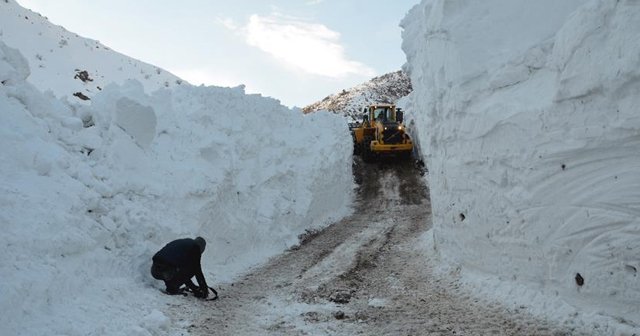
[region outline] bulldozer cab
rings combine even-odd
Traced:
[[[366,107],[362,108],[362,113],[363,123],[365,123],[371,127],[375,127],[369,123],[382,122],[402,122],[401,117],[396,109],[395,105],[389,104],[383,104],[379,105],[373,105]]]
[[[395,108],[394,106],[372,106],[371,108],[374,120],[385,122],[394,122],[396,121],[396,117]]]

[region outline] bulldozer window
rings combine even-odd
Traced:
[[[376,120],[395,121],[394,115],[392,110],[388,108],[376,108],[375,112],[374,110],[374,115]]]

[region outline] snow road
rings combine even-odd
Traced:
[[[431,222],[429,194],[422,178],[411,164],[397,165],[376,164],[367,165],[357,161],[354,170],[359,187],[355,213],[320,232],[307,234],[300,245],[271,260],[234,283],[216,286],[221,296],[217,301],[199,301],[192,297],[176,298],[177,302],[166,309],[193,335],[458,335],[567,335],[576,335],[579,331],[537,320],[523,311],[509,311],[496,303],[482,302],[460,288],[455,271],[444,278],[434,272],[433,251],[424,248]]]

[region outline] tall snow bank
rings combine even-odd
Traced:
[[[638,274],[640,267],[640,116],[640,5],[634,0],[568,1],[470,1],[425,0],[412,9],[403,22],[403,48],[409,59],[405,70],[410,73],[414,89],[411,104],[417,117],[421,149],[428,165],[433,211],[435,247],[446,261],[462,267],[465,272],[479,276],[494,276],[533,295],[544,294],[539,309],[557,317],[557,307],[543,305],[554,296],[594,321],[597,314],[621,323],[617,327],[634,329],[640,327],[640,282]],[[532,300],[533,296],[514,290],[508,300]],[[581,286],[576,278],[579,273],[585,282]],[[608,332],[614,329],[601,326],[601,331]]]
[[[299,110],[288,110],[276,100],[245,94],[243,88],[226,88],[182,86],[145,95],[142,85],[134,81],[105,88],[91,100],[91,106],[72,105],[48,93],[44,94],[25,81],[30,71],[22,54],[0,43],[0,221],[3,230],[0,236],[0,330],[7,335],[170,335],[179,325],[160,312],[168,304],[179,298],[161,295],[162,283],[149,277],[150,257],[169,240],[200,235],[209,241],[203,257],[205,275],[211,285],[228,280],[256,264],[296,243],[298,235],[308,229],[318,228],[349,213],[352,196],[350,136],[342,118],[324,112],[305,117]]]

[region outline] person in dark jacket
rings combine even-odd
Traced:
[[[204,277],[201,266],[201,256],[205,249],[206,245],[206,241],[201,237],[196,237],[195,239],[187,238],[175,240],[167,244],[152,257],[153,263],[151,269],[151,273],[154,278],[165,282],[166,288],[166,293],[171,295],[184,294],[184,289],[181,285],[185,285],[192,291],[196,297],[203,298],[207,298],[209,292],[209,288]],[[195,276],[199,286],[196,286],[190,279]],[[211,288],[216,298],[217,292]]]

